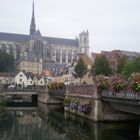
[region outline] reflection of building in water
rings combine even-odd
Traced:
[[[60,140],[67,140],[66,137],[65,133],[59,134],[59,132],[48,124],[48,122],[43,120],[39,117],[38,117],[36,112],[34,112],[18,111],[17,113],[13,112],[12,111],[10,115],[7,119],[6,122],[3,122],[3,126],[0,121],[0,131],[1,129],[1,127],[4,126],[6,127],[6,129],[1,131],[0,135],[0,140],[46,140],[51,140],[55,139]]]
[[[47,121],[46,118],[45,120],[46,114],[43,119],[38,116],[34,115],[33,115],[32,111],[21,111],[23,112],[23,116],[19,117],[16,116],[14,111],[13,111],[7,115],[4,119],[0,120],[0,140],[106,140],[113,140],[121,140],[132,139],[133,137],[133,140],[138,139],[132,134],[135,133],[136,135],[136,124],[132,125],[132,121],[131,123],[112,123],[91,123],[91,121],[86,120],[82,118],[77,117],[71,114],[67,115],[67,120],[65,120],[63,114],[60,110],[54,109],[51,108],[50,113],[48,113],[48,117]],[[122,131],[123,129],[123,133],[122,135]],[[135,128],[134,130],[132,129]],[[130,131],[130,136],[129,134]]]
[[[24,125],[30,124],[34,124],[39,123],[37,121],[38,117],[36,116],[32,117],[34,116],[29,115],[25,115],[21,117],[18,117],[17,119],[19,124]]]

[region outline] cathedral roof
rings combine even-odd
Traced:
[[[74,39],[70,39],[60,38],[48,37],[44,37],[45,40],[47,40],[48,44],[55,44],[64,45],[75,46],[79,46],[79,44],[78,40]]]
[[[30,37],[29,35],[20,34],[8,33],[0,32],[0,40],[7,41],[13,41],[20,42],[27,41],[31,38]]]
[[[3,41],[1,40],[5,41],[9,41],[22,42],[28,41],[32,38],[31,37],[30,35],[21,34],[9,33],[0,32],[0,40]],[[58,45],[59,43],[59,45],[74,46],[79,46],[79,43],[77,39],[69,39],[61,38],[47,37],[43,37],[44,40],[46,40],[48,44],[53,44]],[[37,35],[39,35],[39,32],[37,32]]]
[[[43,38],[39,30],[38,30],[32,34],[31,37],[33,40],[43,40]]]

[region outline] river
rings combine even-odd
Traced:
[[[138,138],[138,123],[134,122],[116,123],[95,123],[73,115],[66,113],[63,112],[63,108],[61,106],[49,105],[49,106],[42,104],[38,104],[38,107],[23,107],[17,108],[19,107],[6,108],[5,112],[0,114],[0,140],[137,140]]]

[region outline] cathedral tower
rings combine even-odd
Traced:
[[[34,0],[33,2],[32,11],[32,15],[30,27],[30,35],[33,35],[36,31],[35,19],[34,12]]]
[[[79,34],[79,53],[84,53],[88,55],[89,57],[89,32],[87,31],[88,32],[83,31],[83,32]]]

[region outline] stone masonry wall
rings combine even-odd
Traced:
[[[94,91],[94,89],[93,85],[75,85],[77,86],[70,85],[72,86],[68,86],[68,94],[72,94],[81,95],[93,95]]]
[[[103,101],[102,102],[101,95],[97,93],[95,88],[93,87],[95,86],[91,86],[85,85],[87,86],[72,86],[68,87],[68,92],[67,90],[66,98],[70,98],[72,100],[80,100],[80,104],[91,103],[92,108],[90,113],[83,113],[78,110],[71,109],[70,106],[65,107],[65,111],[78,115],[91,120],[94,121],[120,121],[133,120],[137,120],[137,116],[116,110],[108,103]]]
[[[62,100],[60,100],[56,98],[55,98],[52,96],[50,94],[48,90],[48,89],[44,90],[39,90],[38,93],[38,102],[40,102],[46,104],[62,104]]]

